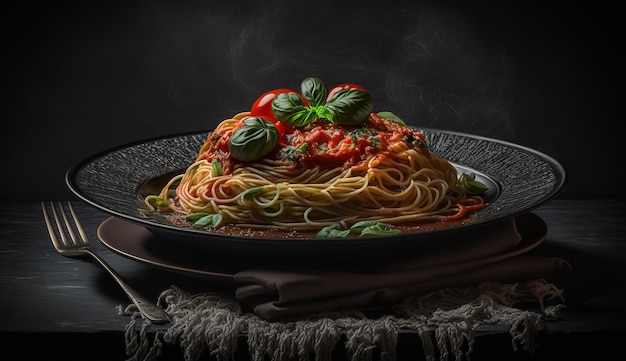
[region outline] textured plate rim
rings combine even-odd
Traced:
[[[558,196],[567,184],[567,173],[564,167],[552,157],[529,147],[502,140],[460,132],[413,126],[412,128],[423,131],[431,152],[442,156],[454,163],[477,171],[495,179],[500,185],[503,193],[486,209],[477,213],[474,221],[458,227],[429,231],[411,232],[408,236],[419,237],[442,236],[483,226],[519,215],[537,208]],[[105,194],[100,194],[86,189],[79,179],[81,172],[85,172],[88,167],[113,154],[123,154],[134,147],[153,146],[160,142],[174,141],[193,138],[204,139],[210,131],[205,130],[161,136],[124,144],[93,154],[76,163],[68,169],[65,176],[66,184],[72,193],[87,203],[112,215],[141,224],[149,228],[161,230],[182,236],[204,237],[221,240],[227,240],[247,238],[182,228],[156,221],[140,217],[138,212],[134,214],[111,207],[106,200],[115,198]],[[512,152],[518,158],[528,157],[530,162],[542,167],[543,171],[550,170],[540,175],[550,177],[551,186],[547,187],[540,186],[540,191],[529,200],[515,204],[511,207],[505,203],[512,180],[503,178],[517,174],[521,169],[512,167],[504,161],[490,160],[479,157],[465,157],[457,152],[451,151],[457,144],[441,138],[454,138],[498,149],[502,152]],[[246,239],[246,242],[255,241],[285,243],[301,243],[314,242],[319,245],[328,242],[337,242],[337,239],[321,240],[284,239],[256,237],[252,239]],[[362,237],[357,239],[338,239],[340,243],[352,244],[357,243],[380,242],[379,237]],[[137,187],[148,178],[144,178],[134,182],[133,193],[126,195],[136,203],[136,208],[142,206],[136,196]],[[506,173],[493,174],[493,168],[485,169],[484,161],[492,166],[500,165]],[[526,190],[522,184],[521,189],[515,189],[514,197],[519,196],[523,197]],[[188,149],[195,158],[199,147],[195,146]],[[383,237],[387,239],[407,237],[407,233],[397,236]],[[442,142],[448,146],[439,148]],[[181,164],[178,168],[183,168],[187,165]],[[461,149],[461,154],[468,149]],[[468,164],[468,159],[474,163]],[[153,173],[151,177],[159,174]]]

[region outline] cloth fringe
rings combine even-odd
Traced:
[[[155,332],[151,340],[148,332],[152,324],[147,320],[142,320],[133,304],[126,307],[118,306],[118,314],[132,317],[125,331],[126,351],[130,361],[156,361],[160,355],[163,343],[180,344],[186,361],[196,361],[205,353],[219,361],[234,360],[239,337],[246,337],[250,358],[254,361],[273,360],[277,361],[304,360],[330,361],[334,350],[343,336],[347,359],[356,361],[378,359],[388,361],[395,361],[398,335],[402,330],[411,330],[419,335],[427,361],[468,360],[473,349],[477,327],[481,325],[499,325],[507,327],[514,351],[521,349],[533,354],[536,346],[535,337],[542,321],[555,318],[564,305],[560,303],[546,307],[546,303],[552,301],[564,302],[562,289],[542,279],[508,285],[491,281],[474,287],[441,290],[417,297],[411,297],[392,307],[390,312],[380,317],[368,317],[364,312],[354,311],[330,312],[282,322],[269,322],[243,310],[237,300],[215,293],[191,294],[173,285],[159,296],[158,304],[166,309],[173,321],[168,330]],[[518,304],[538,305],[536,312],[514,307]]]

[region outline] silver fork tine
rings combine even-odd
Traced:
[[[71,214],[75,225],[80,235],[83,244],[87,245],[89,244],[89,240],[84,230],[75,213],[74,209],[68,200],[67,205]],[[63,217],[69,234],[71,239],[74,244],[78,244],[80,243],[78,239],[74,233],[66,215],[66,213],[62,205],[59,201],[59,206],[62,211]]]
[[[51,240],[57,252],[65,256],[89,255],[108,271],[118,284],[122,288],[144,317],[155,323],[165,323],[170,322],[170,318],[163,310],[146,299],[125,283],[121,277],[96,253],[89,248],[89,240],[69,200],[67,204],[68,211],[71,216],[71,221],[61,202],[58,202],[58,213],[53,202],[49,202],[54,221],[54,226],[45,203],[42,201],[42,210]],[[80,236],[80,241],[76,234],[73,227],[75,227]],[[62,218],[65,228],[60,223]]]
[[[73,244],[77,244],[76,237],[70,225],[66,215],[65,210],[61,202],[59,200],[58,205],[59,209],[64,222],[65,227]],[[67,238],[64,231],[59,222],[59,217],[53,204],[52,209],[54,217],[56,221],[59,232],[61,236],[62,241],[65,245],[69,245],[70,243]]]
[[[50,204],[51,208],[57,229],[59,230],[60,237],[62,238],[63,245],[59,242],[59,238],[56,233],[53,225],[48,214],[46,206],[42,201],[42,208],[45,220],[50,237],[56,249],[58,249],[67,244],[60,222],[53,203],[51,201]]]

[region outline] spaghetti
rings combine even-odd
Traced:
[[[457,171],[449,161],[429,152],[423,134],[411,128],[372,113],[359,125],[341,125],[321,120],[282,132],[277,144],[269,153],[254,161],[241,161],[234,158],[228,148],[229,140],[245,120],[252,117],[250,112],[243,112],[221,122],[209,135],[199,151],[194,163],[189,166],[184,173],[171,178],[158,195],[158,199],[167,200],[167,210],[180,214],[208,213],[222,215],[223,223],[253,227],[270,226],[280,230],[311,231],[334,224],[347,228],[359,221],[376,221],[392,225],[418,223],[424,221],[459,220],[486,206],[481,196],[470,197],[458,178]],[[145,203],[151,208],[155,197],[148,196]]]

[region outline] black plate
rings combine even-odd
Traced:
[[[460,226],[435,230],[406,233],[393,236],[332,239],[300,239],[240,237],[172,226],[160,215],[146,211],[142,201],[144,195],[162,183],[165,178],[184,169],[193,162],[209,132],[189,133],[162,137],[125,145],[90,156],[69,169],[66,175],[66,182],[71,191],[86,202],[113,215],[142,225],[157,234],[181,245],[227,256],[234,254],[238,257],[295,258],[310,259],[314,258],[339,259],[349,257],[368,259],[389,257],[408,252],[421,252],[463,239],[463,232],[477,232],[484,226],[528,212],[556,197],[566,185],[566,173],[563,167],[551,157],[532,149],[503,141],[456,132],[420,128],[424,133],[431,152],[446,158],[462,171],[475,173],[478,179],[488,185],[490,189],[486,196],[489,206],[477,213],[474,221]]]

